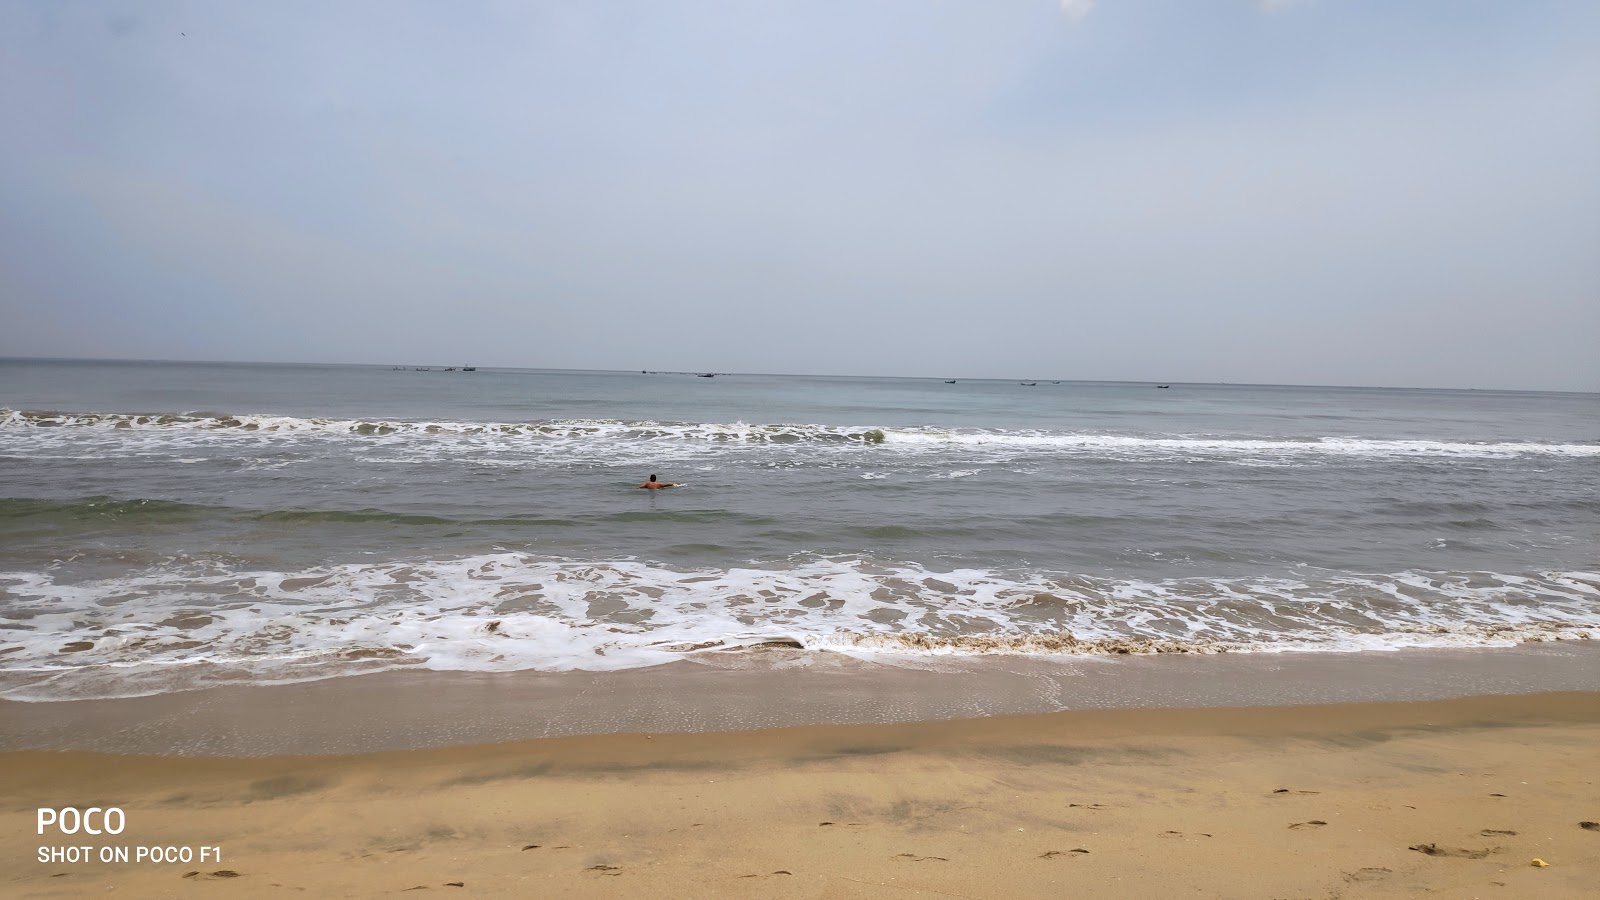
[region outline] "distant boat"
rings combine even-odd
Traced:
[[[715,376],[715,373],[707,373],[705,374],[700,374],[696,377],[707,378],[711,378]]]
[[[1169,389],[1171,385],[1163,384],[1155,386],[1159,389]]]
[[[413,370],[418,371],[431,371],[431,367],[417,367]]]
[[[460,371],[469,372],[474,372],[477,370],[475,366],[463,366]]]
[[[1018,383],[1022,386],[1037,386],[1038,382],[1024,382],[1022,383]]]
[[[958,382],[955,380],[945,380],[944,383],[949,384],[954,384]]]
[[[451,371],[456,371],[456,367],[448,367],[443,370],[448,372]]]

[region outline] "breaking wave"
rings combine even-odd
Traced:
[[[214,561],[172,562],[114,578],[75,578],[51,571],[0,573],[0,696],[26,700],[127,696],[234,682],[267,683],[325,678],[405,667],[458,671],[593,670],[633,668],[778,644],[806,653],[835,652],[888,662],[932,655],[1076,655],[1389,650],[1402,648],[1507,646],[1517,642],[1600,638],[1600,573],[1408,572],[1356,575],[1309,570],[1303,578],[1178,579],[1146,581],[1043,572],[945,571],[853,558],[800,558],[780,567],[674,569],[631,559],[587,561],[508,552],[442,560],[336,565],[293,572],[242,570]]]
[[[181,445],[189,437],[268,436],[311,436],[384,439],[513,439],[528,445],[542,441],[581,441],[589,443],[673,443],[693,445],[805,444],[870,446],[906,451],[978,448],[1113,455],[1211,455],[1286,458],[1310,456],[1445,458],[1508,458],[1524,456],[1600,457],[1600,442],[1471,441],[1388,439],[1341,436],[1266,438],[1193,435],[1130,435],[1022,429],[945,428],[932,426],[841,426],[810,424],[687,423],[585,419],[512,422],[414,421],[316,418],[198,412],[179,414],[113,414],[0,409],[0,432],[92,429],[168,436]]]

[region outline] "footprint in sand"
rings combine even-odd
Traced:
[[[1440,847],[1432,843],[1412,845],[1409,849],[1436,857],[1450,857],[1474,859],[1483,858],[1502,849],[1498,847],[1475,850],[1463,848],[1452,848]]]
[[[1289,794],[1289,793],[1305,795],[1310,795],[1319,794],[1319,791],[1303,790],[1293,790],[1285,788],[1274,789],[1273,793],[1274,795],[1281,794]]]
[[[1068,851],[1051,850],[1039,855],[1037,858],[1042,859],[1047,859],[1062,856],[1068,856],[1072,854],[1087,854],[1091,851],[1081,848],[1078,848]]]
[[[1346,881],[1355,882],[1366,882],[1382,880],[1392,874],[1392,870],[1384,867],[1365,867],[1354,872],[1346,873],[1343,876]]]
[[[1191,834],[1178,831],[1169,830],[1162,832],[1162,837],[1189,837]],[[1211,838],[1213,834],[1207,833],[1193,833],[1193,836]]]
[[[1600,822],[1588,821],[1579,822],[1579,826],[1584,829],[1594,831],[1600,831]]]
[[[766,875],[756,873],[737,876],[740,878],[754,878],[767,877],[779,875],[793,876],[792,872],[788,870],[776,870]]]
[[[1479,831],[1480,836],[1495,836],[1499,835],[1508,836],[1516,836],[1518,832],[1511,830],[1486,829]]]
[[[897,859],[906,859],[910,861],[927,861],[931,860],[942,861],[949,861],[947,858],[935,856],[919,856],[909,853],[901,853],[892,858]]]
[[[1322,820],[1310,820],[1308,821],[1289,824],[1288,828],[1292,829],[1296,829],[1308,827],[1318,827],[1327,825],[1328,823]]]
[[[621,867],[608,865],[594,865],[586,868],[585,871],[594,872],[605,875],[619,876],[621,873]]]

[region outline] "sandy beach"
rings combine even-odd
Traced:
[[[465,896],[866,897],[1583,897],[1600,881],[1600,825],[1600,777],[1600,693],[1570,692],[1435,701],[1220,709],[1122,709],[885,725],[813,726],[730,733],[614,734],[356,755],[241,759],[114,756],[79,752],[9,752],[0,757],[0,791],[5,797],[0,883],[6,896],[373,896],[421,891]],[[219,847],[221,862],[40,863],[40,846]],[[120,836],[35,836],[37,806],[120,807],[127,821]]]
[[[0,898],[574,898],[782,900],[1600,900],[1600,73],[1600,1],[1359,3],[1280,0],[1007,3],[183,2],[0,0],[0,892]]]

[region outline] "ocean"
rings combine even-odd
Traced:
[[[402,367],[0,360],[0,697],[31,701],[140,696],[217,685],[298,682],[390,670],[594,672],[791,648],[790,666],[835,653],[896,667],[935,657],[1324,652],[1499,646],[1600,636],[1600,395],[1589,394],[943,378],[884,378]],[[635,487],[653,473],[680,486],[659,492]]]

